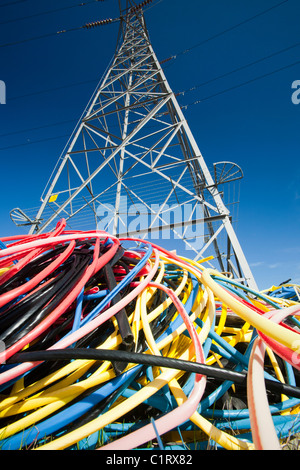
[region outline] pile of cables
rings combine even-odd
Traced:
[[[103,231],[66,231],[66,222],[62,219],[53,231],[43,234],[2,237],[0,241],[0,450],[202,450],[206,449],[227,450],[283,449],[288,440],[300,434],[300,317],[299,286],[288,285],[273,288],[267,292],[256,292],[225,274],[205,267],[205,260],[196,262],[144,240],[129,238],[119,239]]]

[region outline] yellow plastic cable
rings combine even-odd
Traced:
[[[195,323],[195,328],[202,344],[206,340],[214,322],[216,322],[214,332],[234,348],[240,343],[248,344],[252,338],[254,328],[300,354],[299,338],[298,334],[275,323],[257,313],[225,289],[213,279],[214,274],[226,282],[228,275],[206,268],[201,264],[207,260],[197,262],[183,257],[176,260],[159,251],[159,266],[155,281],[158,285],[163,283],[167,264],[172,264],[172,275],[176,280],[175,294],[185,306],[192,293],[196,297],[190,313],[190,321],[194,323],[198,317],[203,321],[202,329]],[[110,361],[104,361],[94,370],[97,361],[74,360],[62,368],[31,384],[24,388],[24,378],[19,379],[13,386],[9,395],[1,398],[0,407],[0,418],[17,416],[15,421],[0,429],[0,439],[5,439],[19,432],[25,432],[42,420],[54,414],[85,392],[115,378],[115,373]],[[188,399],[179,383],[179,379],[187,373],[183,371],[157,366],[152,368],[153,380],[149,381],[148,375],[141,376],[137,382],[143,387],[128,398],[121,397],[102,415],[77,429],[36,448],[38,450],[56,450],[65,449],[81,441],[94,433],[117,421],[151,397],[164,387],[168,386],[179,407]],[[184,334],[186,326],[183,321],[178,328],[161,340],[155,340],[152,333],[151,324],[170,307],[172,301],[169,296],[156,307],[154,303],[159,299],[156,286],[148,286],[136,297],[132,312],[128,318],[134,337],[135,345],[139,340],[139,336],[143,331],[149,350],[144,353],[195,361],[194,347],[190,338]],[[189,419],[196,426],[211,440],[228,450],[249,450],[255,448],[252,444],[219,429],[196,411]],[[111,318],[115,329],[97,349],[118,349],[122,341],[115,316]],[[274,352],[268,346],[266,350],[277,379],[284,383],[284,377]],[[266,293],[278,289],[274,286],[263,294],[266,299],[282,308],[298,304],[287,299],[269,297]],[[273,307],[259,297],[255,299],[243,292],[251,304],[267,314]],[[222,367],[222,355],[211,351],[206,360],[207,365],[217,364]],[[243,322],[240,327],[226,326],[230,315],[237,315]],[[281,416],[299,412],[299,406],[281,412]],[[190,274],[197,278],[198,286],[191,280]],[[0,269],[0,276],[10,268]],[[282,402],[289,398],[285,395],[281,395]],[[215,303],[221,313],[217,317]],[[128,364],[127,371],[137,364]],[[173,320],[180,314],[175,311]],[[151,257],[149,263],[151,268],[153,261]]]
[[[299,336],[298,334],[275,323],[256,313],[248,307],[240,302],[226,291],[213,280],[210,274],[215,273],[215,271],[205,269],[203,270],[202,279],[203,283],[213,291],[215,295],[219,298],[238,315],[253,327],[275,340],[290,348],[296,353],[300,353]]]
[[[0,271],[0,277],[12,268],[9,267],[7,268],[1,268]]]
[[[175,370],[168,370],[163,372],[150,383],[148,384],[134,395],[112,409],[100,417],[96,419],[79,429],[67,434],[67,435],[57,439],[51,443],[42,446],[37,449],[48,449],[55,448],[59,449],[67,447],[78,441],[78,436],[80,433],[80,440],[86,437],[90,434],[101,429],[108,424],[118,419],[136,406],[144,401],[155,393],[168,383],[175,377],[181,373],[181,371]],[[166,308],[166,304],[170,304],[170,298],[164,302],[152,312],[149,315],[149,321],[153,321],[154,318]],[[193,349],[190,345],[179,358],[183,359],[192,360],[193,356]],[[172,341],[175,335],[171,334],[166,341],[161,341],[158,347],[162,348]],[[176,295],[178,296],[178,290],[183,288],[186,284],[187,280],[187,273],[185,272],[183,276],[182,281],[179,287],[176,291]],[[205,326],[207,327],[202,329],[202,334],[207,336],[210,328],[210,326]],[[187,326],[183,325],[179,328],[185,330]],[[200,313],[198,308],[198,313]]]
[[[181,373],[181,371],[167,370],[153,380],[132,396],[128,398],[123,402],[85,425],[65,435],[37,448],[36,450],[58,450],[65,449],[79,441],[102,429],[107,425],[118,420],[124,415],[146,400],[170,382],[176,376]],[[193,348],[188,348],[180,358],[181,360],[193,360]]]
[[[191,421],[207,434],[209,438],[221,445],[228,450],[248,450],[253,447],[247,443],[236,438],[223,431],[218,430],[214,425],[204,418],[196,411],[190,418]],[[147,317],[145,306],[143,303],[141,318],[142,317],[144,331],[150,348],[155,355],[159,355],[160,351],[153,337],[152,332]],[[208,319],[207,323],[199,335],[203,344],[213,323],[215,313],[213,296],[211,292],[209,292],[210,304]],[[183,404],[187,399],[187,398],[179,384],[177,379],[175,378],[170,381],[168,385],[176,400],[179,406]]]
[[[70,401],[68,397],[73,399],[84,391],[114,377],[114,373],[111,371],[109,376],[98,373],[103,371],[103,365],[87,379],[79,383],[75,383],[91,366],[96,361],[90,361],[76,360],[71,363],[73,367],[69,365],[62,369],[67,369],[67,373],[61,370],[56,373],[52,374],[50,381],[56,381],[58,377],[69,373],[68,377],[62,381],[47,389],[32,397],[27,401],[23,401],[26,395],[31,392],[31,395],[46,384],[49,385],[49,378],[43,379],[29,390],[25,391],[15,397],[10,397],[2,402],[2,409],[6,404],[6,409],[0,413],[0,417],[9,416],[19,413],[23,413],[39,407],[43,408],[25,418],[15,422],[12,427],[7,427],[5,431],[0,429],[0,432],[6,437],[13,434],[23,428],[34,424],[38,421],[46,417],[48,414],[53,412],[53,407],[46,407],[57,402],[56,411]],[[101,347],[110,349],[112,345],[112,340],[115,340],[115,347],[119,345],[121,341],[121,337],[114,331]],[[181,283],[176,291],[176,295],[180,295],[187,281],[187,273],[185,273]],[[153,320],[164,309],[161,305],[151,315]],[[13,401],[19,401],[22,399],[21,403],[12,406]],[[151,289],[148,299],[154,294],[153,289]],[[162,273],[158,280],[162,281],[163,269]],[[111,364],[106,361],[106,365]],[[171,304],[168,300],[167,305]],[[73,373],[69,372],[73,369]]]

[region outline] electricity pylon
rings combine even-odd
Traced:
[[[152,47],[145,21],[142,8],[149,0],[137,5],[131,0],[127,0],[125,9],[121,9],[119,43],[111,63],[104,77],[91,99],[52,175],[42,196],[42,203],[36,215],[32,219],[19,209],[14,209],[10,215],[17,225],[30,225],[30,233],[39,233],[53,227],[59,218],[64,217],[71,228],[84,230],[98,227],[120,237],[133,237],[170,240],[171,233],[177,243],[181,240],[187,249],[193,252],[195,261],[213,256],[219,270],[230,273],[235,278],[256,289],[256,283],[232,225],[231,215],[223,200],[221,186],[242,178],[242,170],[233,163],[225,161],[214,165],[214,172],[209,171],[195,139]],[[174,248],[170,241],[169,247]]]

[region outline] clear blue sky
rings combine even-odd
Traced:
[[[201,150],[209,166],[218,161],[229,160],[241,166],[245,175],[241,187],[237,234],[260,288],[266,288],[290,278],[300,284],[300,247],[299,243],[300,213],[300,166],[299,162],[300,106],[292,103],[292,83],[300,78],[300,57],[299,0],[209,0],[162,0],[146,12],[146,20],[154,50],[160,60],[175,56],[164,68],[174,92],[187,91],[178,97],[180,105],[189,105],[184,112]],[[80,6],[81,0],[0,0],[0,79],[7,84],[7,103],[0,106],[1,201],[0,210],[1,236],[23,232],[10,221],[9,212],[14,207],[29,208],[38,207],[40,195],[67,140],[115,50],[118,24],[100,27],[92,30],[78,30],[58,35],[52,33],[79,27],[85,23],[105,18],[118,16],[118,0],[93,1],[86,0],[86,5]],[[31,41],[22,41],[50,34]],[[52,10],[58,10],[47,14],[35,16]],[[260,14],[270,8],[268,13]]]

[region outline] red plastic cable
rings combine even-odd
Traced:
[[[99,258],[100,246],[100,240],[99,235],[95,232],[94,236],[90,238],[96,238],[93,261],[91,265],[87,267],[81,278],[71,292],[70,291],[60,304],[38,325],[34,328],[26,335],[16,343],[1,353],[0,354],[0,363],[5,363],[7,359],[16,353],[43,333],[66,311],[70,304],[75,301],[82,289],[91,277],[102,268],[105,264],[109,262],[115,254],[119,246],[119,241],[116,239],[113,240],[113,244],[106,253]],[[62,238],[66,241],[69,240],[62,237],[56,237],[55,243],[57,244]],[[69,234],[68,238],[76,238],[80,237],[80,235],[75,235],[72,237]]]

